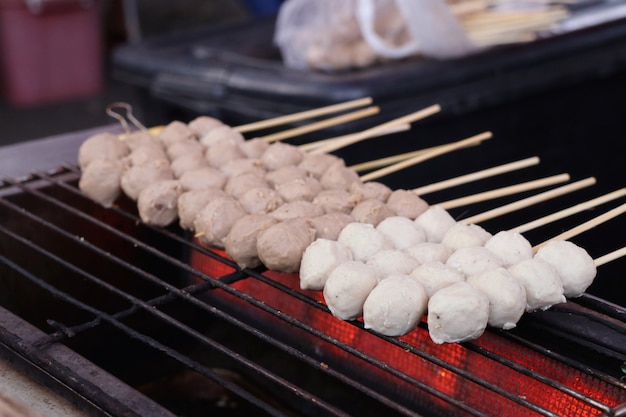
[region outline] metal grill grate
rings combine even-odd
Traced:
[[[590,296],[526,319],[515,332],[490,331],[472,343],[438,346],[430,342],[424,322],[417,330],[402,338],[386,338],[366,331],[360,322],[341,322],[331,316],[318,295],[299,290],[296,276],[260,270],[240,270],[218,251],[207,250],[177,228],[158,229],[141,224],[130,201],[121,201],[120,206],[107,211],[84,198],[76,187],[79,172],[70,165],[52,174],[36,173],[26,181],[5,181],[0,191],[0,271],[7,289],[0,297],[3,308],[38,327],[43,334],[28,347],[6,328],[1,335],[5,347],[38,362],[38,366],[111,414],[130,413],[128,404],[120,403],[106,388],[96,387],[41,359],[46,349],[59,343],[67,346],[128,385],[136,388],[176,414],[180,406],[172,391],[166,398],[155,396],[156,387],[172,375],[193,374],[195,387],[204,387],[202,401],[209,397],[215,406],[245,414],[282,416],[297,415],[462,415],[615,416],[626,415],[626,384],[621,378],[621,364],[626,362],[626,310]],[[555,319],[560,313],[589,328],[601,327],[608,337],[597,340],[595,334],[554,328]]]

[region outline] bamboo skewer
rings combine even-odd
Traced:
[[[432,115],[439,112],[442,108],[438,105],[433,105],[426,108],[410,114],[392,120],[376,126],[351,135],[348,135],[340,141],[335,141],[326,146],[319,147],[311,151],[311,153],[328,153],[358,142],[371,136],[388,129],[394,126],[408,123],[412,123]]]
[[[610,262],[618,259],[622,257],[626,256],[626,247],[623,247],[623,248],[613,251],[600,257],[595,259],[594,262],[596,266],[597,267],[601,266]]]
[[[622,188],[591,200],[576,205],[521,225],[509,230],[510,232],[522,233],[564,218],[611,201],[618,198],[626,195],[626,188]]]
[[[491,138],[493,134],[490,132],[485,132],[460,141],[441,146],[431,151],[408,159],[389,166],[372,172],[360,177],[360,179],[364,182],[379,178],[424,161],[431,158],[462,148],[474,143],[478,143]]]
[[[404,153],[394,155],[387,157],[369,161],[353,165],[348,168],[350,168],[357,172],[360,172],[391,165],[422,154],[438,149],[442,146],[447,146],[445,145],[438,145],[433,147],[432,147]],[[479,143],[473,143],[468,145],[468,147],[473,146],[479,145]]]
[[[506,205],[489,210],[462,220],[461,221],[465,223],[477,223],[509,213],[549,199],[569,193],[583,188],[595,184],[596,180],[593,176],[579,181],[544,192]]]
[[[454,208],[501,197],[527,191],[534,189],[569,181],[570,177],[569,174],[562,174],[553,176],[509,186],[472,195],[451,200],[437,204],[446,209]]]
[[[414,192],[421,196],[430,193],[444,189],[478,180],[527,167],[538,164],[540,160],[537,156],[510,163],[487,169],[464,175],[413,189]]]
[[[316,117],[351,109],[364,106],[370,105],[373,101],[371,97],[367,97],[322,107],[314,109],[277,117],[260,121],[237,126],[233,128],[241,133],[246,133],[252,131],[273,127],[297,121],[300,121]]]
[[[361,110],[326,119],[321,121],[315,122],[302,126],[263,136],[261,138],[270,143],[319,130],[352,121],[379,113],[380,109],[376,106],[372,106]]]
[[[349,135],[336,136],[338,137],[324,139],[304,144],[298,146],[300,150],[307,152],[322,146],[324,146],[334,142],[335,141],[340,141],[346,137],[353,134],[347,134]],[[410,124],[400,124],[388,129],[383,131],[377,132],[366,139],[402,132],[410,130],[411,126]]]
[[[593,228],[626,212],[626,203],[621,205],[576,227],[562,233],[532,248],[536,251],[551,241],[560,240],[566,240],[577,235]]]

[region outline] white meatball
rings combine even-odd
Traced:
[[[441,289],[454,284],[465,281],[464,275],[452,268],[440,262],[430,262],[420,265],[411,272],[410,276],[420,283],[424,288],[429,298]]]
[[[562,280],[554,267],[541,259],[533,258],[521,262],[509,268],[510,273],[524,286],[526,293],[526,311],[544,310],[556,304],[566,302]]]
[[[340,264],[329,273],[324,289],[323,293],[325,301],[332,314],[336,317],[343,320],[352,320],[361,316],[363,312],[363,306],[368,296],[378,283],[378,273],[375,268],[358,261],[347,261]]]
[[[363,261],[377,252],[384,249],[393,249],[393,243],[387,237],[377,230],[370,224],[354,222],[346,225],[340,233],[337,239],[351,250],[356,260]]]
[[[428,300],[425,290],[417,281],[406,275],[392,275],[379,283],[370,293],[363,306],[363,315],[364,327],[388,336],[400,336],[410,332],[416,327],[426,310]]]
[[[455,250],[466,247],[477,246],[483,246],[487,240],[491,238],[491,234],[480,226],[473,224],[457,223],[451,227],[445,235],[441,243]]]
[[[449,256],[454,252],[449,248],[441,243],[429,242],[424,242],[406,249],[405,251],[412,256],[417,259],[420,263],[437,262],[445,263]]]
[[[452,253],[446,262],[446,264],[462,273],[467,277],[473,275],[479,274],[486,271],[497,268],[502,266],[502,262],[497,256],[487,249],[481,246],[476,246],[474,247],[470,247],[462,248]]]
[[[488,249],[499,257],[503,261],[503,266],[508,267],[533,257],[534,253],[531,244],[525,237],[518,233],[507,231],[500,231],[494,235],[485,242],[484,247]]]
[[[253,138],[240,143],[239,146],[240,149],[247,158],[251,158],[255,159],[260,158],[270,145],[265,139],[261,138]]]
[[[489,314],[489,300],[485,294],[465,282],[461,282],[444,288],[436,292],[429,300],[427,308],[428,312],[427,320],[430,337],[436,344],[461,342],[477,338],[482,335],[487,326]]]
[[[353,256],[349,249],[341,243],[333,240],[317,238],[312,244],[307,247],[303,253],[299,272],[300,282],[300,288],[306,290],[323,290],[325,284],[329,274],[332,270],[340,264],[346,261],[353,260]]]
[[[410,219],[402,216],[393,216],[385,218],[375,227],[378,230],[390,239],[394,244],[396,249],[403,250],[421,243],[425,242],[426,238],[425,232]]]
[[[397,249],[385,249],[377,252],[367,259],[366,264],[370,265],[378,269],[381,274],[381,280],[391,275],[398,275],[396,274],[406,275],[410,274],[413,270],[419,266],[419,262],[408,254]]]
[[[175,142],[179,140],[189,139],[194,137],[194,133],[186,124],[179,121],[172,121],[163,128],[159,133],[157,137],[166,149]]]
[[[434,205],[427,209],[415,219],[415,223],[425,232],[427,241],[439,243],[443,240],[443,238],[450,228],[456,224],[455,220],[442,206]]]
[[[468,277],[466,282],[483,292],[489,298],[489,314],[488,325],[507,330],[515,327],[525,310],[526,306],[526,293],[522,284],[505,268],[498,268]]]
[[[559,274],[563,283],[564,289],[564,295],[569,298],[577,297],[583,294],[588,287],[592,284],[597,272],[595,264],[590,255],[582,248],[569,241],[551,241],[536,252],[536,257],[545,261],[555,267]]]

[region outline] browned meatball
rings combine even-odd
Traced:
[[[105,207],[111,207],[114,201],[118,198],[121,193],[121,188],[120,183],[123,170],[123,164],[120,160],[98,159],[92,161],[83,169],[79,183],[80,190],[89,198]]]
[[[277,223],[277,220],[272,217],[265,214],[248,214],[236,221],[233,225],[230,231],[224,240],[224,245],[226,253],[242,268],[255,268],[261,265],[262,263],[258,256],[257,247],[257,239],[259,234]]]
[[[201,242],[206,245],[218,248],[224,248],[224,239],[236,221],[247,214],[238,201],[230,197],[219,197],[210,202],[199,212],[194,221],[194,228]]]
[[[103,159],[118,160],[127,155],[130,151],[126,144],[115,135],[108,133],[100,133],[92,136],[85,140],[80,146],[78,152],[78,162],[80,167],[84,168],[92,161],[98,159]]]
[[[407,217],[413,220],[417,218],[421,214],[429,208],[428,204],[413,191],[398,189],[399,190],[394,190],[388,198],[386,203],[390,209],[400,216]]]
[[[247,158],[259,159],[269,146],[268,142],[261,138],[254,138],[240,143],[239,146],[240,149]]]
[[[259,233],[257,239],[257,247],[258,257],[267,268],[273,270],[283,272],[298,272],[299,270],[303,252],[313,241],[316,233],[309,220],[304,218],[298,218],[278,223]]]
[[[140,217],[144,223],[162,227],[167,226],[174,222],[178,216],[178,199],[182,192],[182,188],[177,180],[165,180],[158,181],[148,186],[139,193],[137,201],[137,205]]]

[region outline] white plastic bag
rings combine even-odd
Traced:
[[[463,55],[472,50],[472,46],[463,30],[443,0],[286,0],[279,11],[274,41],[281,50],[285,65],[292,68],[305,69],[339,70],[369,66],[381,60],[396,59],[418,54],[438,58],[446,58]]]

